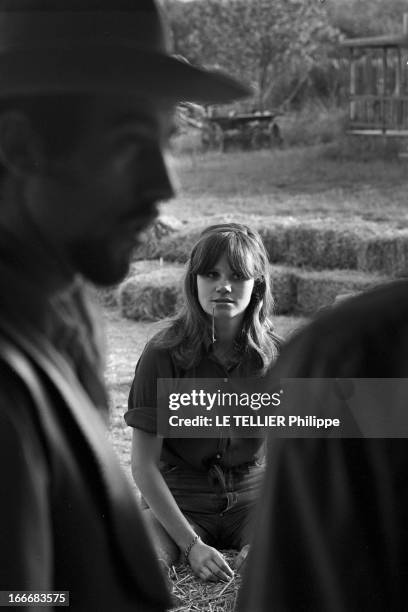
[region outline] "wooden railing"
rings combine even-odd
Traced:
[[[408,96],[376,95],[350,95],[350,119],[349,126],[351,130],[355,129],[362,130],[379,130],[384,132],[388,130],[395,131],[401,130],[404,131],[408,130]]]

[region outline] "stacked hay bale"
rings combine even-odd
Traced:
[[[122,284],[115,285],[105,288],[94,288],[92,289],[96,302],[106,308],[117,308],[119,305],[120,298],[119,298],[122,286]],[[136,276],[142,274],[148,275],[162,266],[162,260],[150,260],[146,259],[146,260],[135,261],[131,263],[129,272],[124,282],[135,277]]]
[[[355,294],[385,283],[390,279],[381,275],[369,275],[359,272],[352,272],[344,270],[333,270],[321,272],[313,270],[303,270],[298,273],[296,279],[296,302],[293,307],[293,312],[304,315],[312,315],[322,308],[332,305],[337,297],[342,294]]]
[[[369,272],[381,271],[384,274],[397,277],[403,277],[408,275],[408,234],[407,230],[385,229],[379,235],[367,239],[360,242],[358,253],[358,268],[364,271]]]
[[[293,305],[296,300],[296,270],[297,269],[283,266],[270,266],[270,278],[272,294],[274,299],[274,311],[278,314],[288,314],[293,312]]]
[[[155,259],[155,253],[158,248],[158,246],[165,237],[170,236],[181,229],[183,225],[179,220],[173,217],[163,215],[153,222],[139,238],[139,244],[135,249],[133,255],[133,260],[144,260]]]
[[[212,215],[209,217],[199,217],[189,223],[183,224],[173,231],[168,231],[157,240],[150,240],[142,244],[134,253],[134,260],[162,259],[171,262],[185,263],[186,262],[195,243],[203,230],[211,225],[230,222],[245,223],[253,227],[261,226],[262,222],[262,218],[255,215],[235,214],[237,215],[226,214],[222,215]]]
[[[258,230],[263,238],[271,263],[270,276],[277,314],[309,315],[332,303],[338,294],[359,292],[388,281],[397,276],[405,276],[408,272],[408,234],[406,230],[387,228],[375,223],[350,220],[346,222],[330,219],[311,219],[301,220],[291,217],[274,217],[248,216],[240,214],[235,217],[223,215],[200,218],[191,223],[159,225],[150,234],[150,239],[136,249],[131,276],[120,288],[120,306],[124,316],[145,320],[154,320],[171,315],[178,309],[183,300],[181,282],[183,266],[202,230],[210,225],[231,221],[243,222]]]
[[[121,287],[119,299],[120,308],[123,315],[128,318],[146,321],[155,321],[175,314],[179,308],[182,302],[182,289],[181,285],[183,273],[183,266],[168,266],[161,267],[148,273],[137,274],[126,280]]]
[[[144,260],[163,258],[168,261],[185,262],[195,242],[203,229],[212,224],[230,221],[243,222],[258,230],[262,237],[271,262],[315,269],[349,269],[403,276],[408,272],[408,230],[385,229],[381,225],[370,222],[341,222],[331,219],[313,219],[301,220],[291,217],[265,217],[241,214],[233,218],[225,215],[200,218],[150,240],[139,247],[135,252],[135,259]]]

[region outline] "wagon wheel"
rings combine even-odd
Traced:
[[[223,151],[224,149],[224,134],[223,130],[219,124],[214,122],[212,124],[212,129],[211,148],[218,151]]]
[[[251,127],[249,148],[252,150],[262,149],[263,140],[264,132],[263,134],[262,126],[258,123],[252,126]]]
[[[273,122],[271,126],[269,131],[270,135],[270,144],[271,148],[278,147],[282,147],[283,145],[283,138],[281,134],[281,130],[276,122]]]
[[[210,147],[211,133],[211,125],[208,121],[204,121],[202,126],[201,133],[201,143],[202,149],[203,151],[207,151]]]
[[[221,128],[217,123],[209,121],[205,121],[202,128],[201,135],[201,141],[204,152],[210,149],[223,150],[223,132]]]

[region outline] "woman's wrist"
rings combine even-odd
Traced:
[[[184,558],[187,563],[189,560],[189,556],[193,547],[196,543],[201,541],[200,535],[196,534],[195,534],[187,545],[184,550]]]

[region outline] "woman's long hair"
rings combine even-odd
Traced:
[[[270,287],[269,262],[265,247],[259,234],[245,225],[236,223],[211,225],[203,231],[193,249],[188,263],[184,281],[184,289],[185,303],[179,314],[169,321],[168,326],[156,335],[152,342],[157,346],[171,350],[176,362],[184,369],[198,364],[206,347],[211,341],[211,319],[198,302],[197,275],[204,275],[212,271],[224,253],[233,272],[246,279],[254,278],[254,286],[250,302],[245,311],[241,333],[236,340],[238,349],[242,354],[255,353],[258,362],[256,370],[258,374],[264,374],[277,356],[280,339],[274,332],[271,319],[274,303]]]

